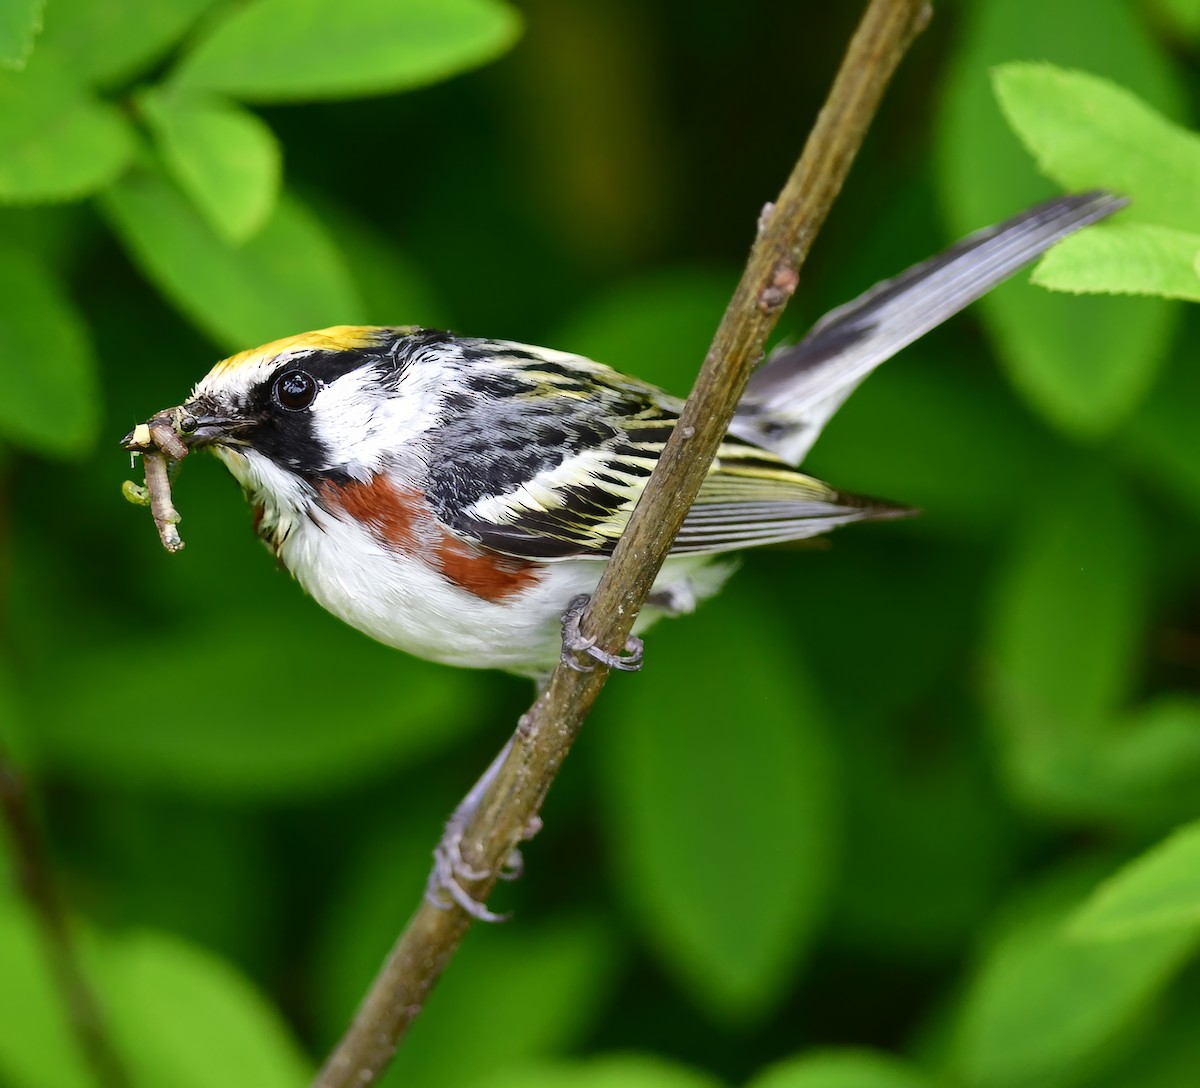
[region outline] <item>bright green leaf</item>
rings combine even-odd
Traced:
[[[272,132],[260,118],[232,102],[208,97],[150,92],[138,100],[159,144],[163,160],[180,186],[212,226],[229,243],[243,242],[261,229],[276,204],[281,178],[281,150]]]
[[[42,453],[57,456],[76,456],[88,449],[95,440],[100,413],[100,394],[87,329],[54,276],[39,261],[15,250],[1,249],[0,258],[0,352],[0,380],[6,393],[0,399],[0,437]]]
[[[999,220],[1049,194],[1019,142],[1007,127],[991,93],[989,71],[998,64],[1022,60],[1044,60],[1105,73],[1172,116],[1181,115],[1184,96],[1170,66],[1162,63],[1158,47],[1127,4],[1089,0],[983,0],[963,8],[957,47],[942,91],[944,105],[937,135],[939,181],[946,217],[955,237]],[[1070,434],[1089,437],[1107,432],[1129,413],[1152,385],[1175,328],[1175,309],[1162,300],[1147,298],[1067,298],[1012,281],[989,294],[979,306],[1014,386],[1043,417]]]
[[[1100,186],[1132,197],[1133,204],[1121,218],[1164,225],[1191,232],[1200,231],[1200,136],[1166,119],[1131,92],[1106,79],[1083,72],[1065,70],[1049,64],[1017,63],[1002,65],[994,74],[996,95],[1007,118],[1034,157],[1040,169],[1066,189],[1085,189]]]
[[[194,322],[230,350],[238,350],[301,331],[333,325],[360,323],[361,305],[339,251],[325,230],[299,201],[285,193],[265,226],[253,239],[237,248],[223,242],[200,216],[158,172],[141,168],[104,193],[102,206],[135,259],[168,297]]]
[[[462,1088],[721,1088],[720,1083],[711,1076],[658,1057],[624,1054],[567,1062],[550,1062],[507,1069],[484,1075],[465,1084]]]
[[[1030,917],[1014,927],[991,947],[965,995],[955,1040],[956,1072],[968,1088],[1023,1088],[1035,1084],[1076,1084],[1118,1035],[1134,1026],[1150,1002],[1188,958],[1195,942],[1192,934],[1180,931],[1148,935],[1119,942],[1085,943],[1072,940],[1065,931],[1063,909]]]
[[[1134,936],[1169,929],[1194,929],[1200,921],[1200,821],[1184,827],[1126,866],[1102,885],[1075,915],[1071,927],[1071,934],[1085,940],[1101,940]]]
[[[1054,247],[1043,259],[1033,273],[1032,282],[1054,290],[1079,293],[1145,294],[1200,302],[1200,275],[1197,270],[1197,261],[1200,256],[1200,235],[1145,223],[1117,222],[1099,229],[1083,231]]]
[[[33,48],[35,39],[42,29],[45,0],[7,0],[0,10],[0,67],[22,68]]]
[[[0,892],[0,962],[3,966],[3,982],[0,986],[0,1021],[5,1027],[0,1033],[0,1082],[12,1088],[94,1088],[95,1082],[65,1018],[60,993],[54,983],[43,938],[23,903]]]
[[[442,80],[496,58],[516,40],[521,22],[515,11],[499,0],[258,0],[230,12],[183,62],[177,75],[178,85],[259,102],[290,101],[349,97],[398,91]]]
[[[661,958],[691,989],[695,999],[723,1018],[742,1021],[759,1015],[778,998],[810,944],[828,896],[829,869],[837,835],[821,715],[805,671],[784,634],[772,621],[769,603],[754,600],[745,587],[648,636],[649,665],[632,685],[614,685],[600,712],[605,720],[595,732],[604,749],[603,782],[607,799],[605,827],[625,895]]]
[[[139,1085],[170,1085],[174,1088],[229,1088],[233,1085],[253,1085],[257,1088],[300,1088],[310,1083],[311,1070],[280,1016],[251,985],[230,966],[214,956],[173,937],[146,931],[112,940],[102,959],[104,969],[100,979],[111,1014],[113,1035],[130,1061]]]
[[[79,198],[110,182],[124,169],[134,148],[129,127],[117,109],[93,98],[45,48],[39,48],[21,72],[0,70],[0,202],[25,203]]]
[[[140,73],[165,54],[183,35],[205,9],[214,6],[214,0],[52,0],[46,22],[45,42],[69,60],[72,69],[90,82],[105,86],[125,80]]]
[[[846,1049],[813,1052],[786,1060],[769,1068],[751,1080],[746,1088],[932,1088],[934,1081],[916,1067],[884,1054],[865,1050]]]

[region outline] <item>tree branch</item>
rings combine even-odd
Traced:
[[[799,269],[842,184],[901,57],[930,17],[927,0],[870,0],[802,154],[775,203],[764,216],[746,268],[722,320],[689,399],[581,621],[581,629],[611,653],[622,649],[680,526],[705,477],[753,369],[762,358],[768,338],[798,282]],[[462,836],[462,859],[475,871],[497,873],[536,819],[544,798],[608,675],[603,665],[583,674],[560,665],[518,725],[510,752]],[[424,901],[391,951],[348,1030],[314,1082],[314,1088],[361,1088],[377,1079],[473,920],[456,905],[442,910]],[[482,903],[495,882],[495,876],[462,885]]]

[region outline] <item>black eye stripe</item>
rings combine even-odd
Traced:
[[[319,389],[319,384],[315,378],[305,370],[289,370],[276,378],[272,386],[272,398],[278,406],[289,412],[298,412],[307,409],[313,402]]]

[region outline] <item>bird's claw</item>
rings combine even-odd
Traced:
[[[590,597],[584,593],[573,599],[564,614],[562,625],[562,647],[560,658],[563,664],[576,671],[589,672],[593,670],[593,665],[579,660],[576,655],[583,654],[611,669],[634,672],[642,667],[645,648],[641,639],[632,635],[625,641],[624,654],[612,654],[597,646],[595,639],[583,635],[580,626],[581,617]]]

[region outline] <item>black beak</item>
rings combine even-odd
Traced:
[[[255,425],[256,420],[238,414],[210,398],[201,396],[178,407],[157,412],[147,423],[140,425],[124,437],[121,446],[132,452],[146,452],[157,448],[178,460],[192,449],[223,443],[233,443]]]

